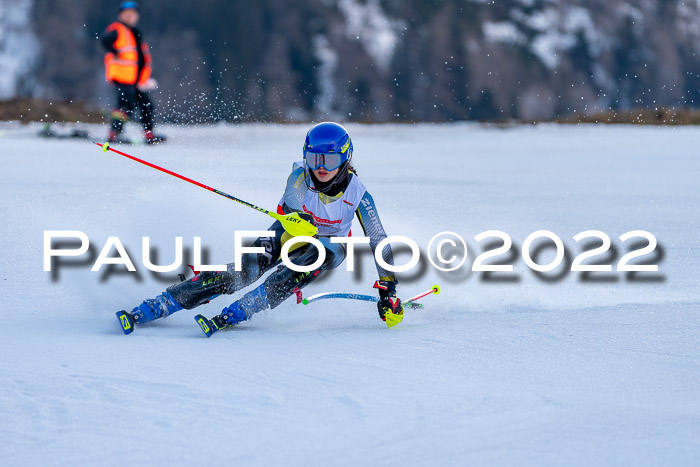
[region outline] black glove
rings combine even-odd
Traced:
[[[386,313],[392,313],[403,318],[403,307],[400,299],[396,295],[396,286],[394,281],[389,281],[379,280],[374,283],[374,288],[378,289],[379,296],[379,300],[377,304],[379,316],[384,321],[386,321]]]
[[[313,215],[301,212],[299,212],[299,217],[307,221],[313,225],[316,226],[317,224],[313,216]]]

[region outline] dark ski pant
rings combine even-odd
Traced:
[[[144,131],[153,131],[154,124],[153,117],[154,107],[147,94],[140,91],[137,86],[114,82],[116,93],[116,106],[112,114],[112,130],[117,134],[121,134],[126,117],[132,120],[135,120],[134,116],[137,108],[140,114],[140,121]]]
[[[275,231],[275,236],[258,238],[252,246],[265,248],[265,253],[242,255],[242,264],[241,271],[235,271],[235,263],[227,264],[227,271],[215,272],[202,272],[193,278],[169,287],[167,291],[184,309],[191,309],[207,302],[218,295],[235,293],[253,283],[273,267],[278,268],[265,279],[265,288],[270,308],[275,308],[294,293],[295,289],[301,289],[317,278],[322,271],[337,267],[344,261],[346,254],[345,245],[331,243],[329,236],[317,239],[324,245],[326,256],[324,263],[312,272],[300,272],[294,271],[281,264],[281,246],[291,237],[284,230],[279,222],[275,222],[269,230]],[[296,264],[305,266],[315,263],[319,256],[317,248],[313,245],[299,243],[289,254],[290,260]]]

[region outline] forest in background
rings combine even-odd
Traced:
[[[700,101],[700,14],[697,2],[674,1],[534,0],[295,0],[218,1],[142,0],[140,27],[152,50],[159,89],[153,93],[161,120],[176,122],[242,121],[294,121],[332,119],[373,122],[483,120],[551,120],[610,113],[617,115],[632,109],[697,108]],[[113,97],[103,75],[103,54],[98,37],[115,16],[119,1],[95,0],[34,0],[30,4],[28,27],[35,41],[32,63],[21,71],[13,97],[79,102],[88,107],[110,109]],[[0,39],[0,57],[13,51]]]

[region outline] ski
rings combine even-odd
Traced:
[[[146,140],[138,138],[130,138],[123,135],[119,135],[115,140],[109,143],[111,145],[120,145],[141,146],[150,144]],[[161,144],[159,142],[154,144]]]
[[[109,144],[122,145],[143,145],[148,144],[138,139],[119,138]]]
[[[37,134],[42,138],[46,138],[82,140],[86,140],[90,141],[94,139],[91,136],[88,131],[77,128],[70,130],[61,130],[57,131],[52,128],[50,124],[45,124]],[[121,134],[117,139],[111,142],[112,145],[126,145],[139,146],[153,144],[161,144],[167,141],[165,137],[159,136],[157,141],[150,142],[147,140],[136,138],[129,138]]]

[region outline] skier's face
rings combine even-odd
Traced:
[[[120,21],[130,27],[135,27],[139,20],[140,16],[138,10],[131,8],[123,10],[119,13],[118,18]]]
[[[317,179],[322,182],[327,182],[333,179],[339,172],[339,168],[329,171],[322,167],[312,171]]]

